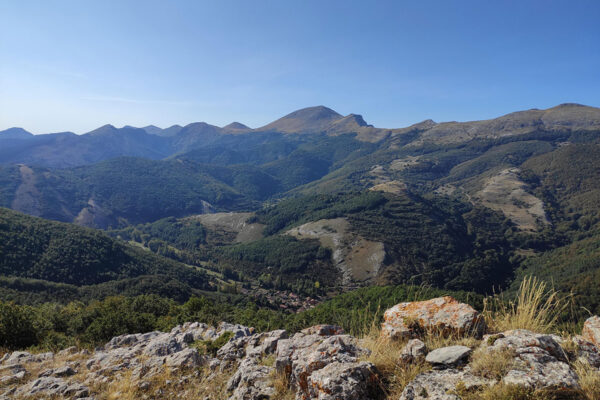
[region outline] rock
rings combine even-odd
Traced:
[[[65,397],[78,398],[87,397],[89,394],[89,390],[86,386],[73,382],[67,382],[60,378],[50,377],[41,377],[25,385],[20,387],[16,390],[16,394],[25,397],[39,397],[43,396],[63,398]]]
[[[572,339],[576,346],[576,352],[575,356],[580,359],[582,359],[589,363],[592,366],[596,368],[600,368],[600,349],[590,342],[586,340],[581,336],[574,336]]]
[[[32,354],[28,352],[22,351],[15,351],[5,358],[3,364],[7,365],[12,364],[35,363],[51,360],[54,356],[54,354],[50,352],[37,354]]]
[[[459,383],[467,390],[471,390],[495,384],[494,381],[475,376],[467,370],[445,369],[447,370],[436,370],[427,372],[420,374],[411,382],[407,385],[400,396],[400,400],[461,400],[459,396],[453,393]]]
[[[78,352],[78,348],[76,346],[72,346],[58,352],[57,355],[60,356],[66,356],[75,354]]]
[[[25,378],[26,374],[27,374],[25,370],[21,370],[21,371],[14,373],[16,374],[5,376],[1,378],[0,379],[0,384],[6,385],[18,382],[23,379]]]
[[[165,365],[170,367],[187,368],[192,368],[197,367],[203,364],[203,360],[205,360],[209,357],[203,356],[205,357],[200,356],[200,355],[196,349],[187,348],[179,352],[170,355],[165,358]]]
[[[455,346],[450,346],[437,349],[428,353],[425,359],[427,362],[438,368],[446,368],[464,363],[472,351],[470,347],[457,345]]]
[[[592,316],[585,321],[584,326],[582,331],[582,335],[584,339],[594,344],[595,346],[600,347],[600,316]]]
[[[259,364],[258,359],[254,358],[246,358],[242,360],[235,373],[230,379],[227,384],[227,390],[233,393],[229,400],[263,399],[267,399],[275,393],[274,389],[271,384],[271,376],[275,368]]]
[[[9,365],[0,366],[0,372],[7,371],[9,371],[13,373],[20,372],[22,369],[24,372],[25,368],[20,364],[7,364]]]
[[[318,325],[307,328],[300,332],[306,335],[313,335],[326,336],[339,335],[344,334],[344,330],[340,327],[335,325],[329,325],[321,324],[323,325]]]
[[[235,339],[246,336],[250,336],[254,333],[254,329],[243,326],[244,325],[225,323],[227,322],[221,322],[218,328],[217,337],[221,335],[226,332],[232,332],[233,334],[232,339]]]
[[[412,363],[421,359],[425,357],[426,353],[426,347],[425,343],[418,339],[412,339],[405,345],[401,353],[400,358],[401,363]]]
[[[77,372],[72,368],[68,366],[64,366],[58,368],[53,371],[53,375],[57,377],[71,376],[76,374]]]
[[[166,356],[180,351],[183,349],[182,342],[180,342],[173,336],[167,334],[163,334],[156,337],[149,342],[145,347],[142,354],[149,356]]]
[[[378,374],[374,365],[368,362],[348,363],[333,362],[311,374],[308,378],[308,398],[322,400],[335,400],[339,399],[350,400],[377,399],[382,395]]]
[[[393,339],[418,337],[420,333],[434,331],[447,335],[462,335],[471,334],[478,337],[485,331],[485,324],[481,315],[469,305],[461,303],[450,296],[446,296],[425,301],[400,303],[385,311],[381,334]]]
[[[482,348],[489,351],[510,350],[514,355],[514,367],[502,378],[505,383],[531,388],[544,389],[576,390],[579,388],[577,375],[568,364],[566,355],[557,341],[552,335],[539,334],[524,330],[513,330],[496,335],[484,337]]]

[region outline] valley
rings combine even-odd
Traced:
[[[369,125],[359,115],[342,116],[323,106],[300,110],[256,130],[237,124],[221,128],[203,123],[165,129],[104,126],[85,135],[15,135],[14,130],[0,133],[0,204],[2,208],[0,228],[0,299],[30,304],[102,301],[118,294],[128,296],[153,295],[183,303],[193,297],[205,299],[230,316],[250,307],[263,313],[297,313],[356,289],[375,286],[413,285],[480,296],[511,289],[532,272],[549,283],[560,279],[559,290],[572,294],[580,306],[599,313],[598,298],[590,287],[600,282],[591,251],[555,266],[576,249],[592,249],[600,239],[600,164],[600,109],[568,104],[549,109],[518,112],[489,121],[438,123],[427,121],[402,129],[380,129]]]

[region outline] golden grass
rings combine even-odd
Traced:
[[[289,380],[289,376],[284,373],[280,373],[273,371],[271,378],[271,382],[273,386],[275,392],[271,399],[272,400],[295,400],[295,394],[290,387]]]
[[[470,364],[471,368],[471,372],[475,375],[491,379],[499,380],[511,370],[514,365],[514,352],[508,349],[493,350],[479,347],[472,353]]]
[[[425,335],[421,338],[429,351],[444,347],[457,345],[461,345],[473,348],[480,344],[482,341],[473,336],[469,335],[448,335],[443,332],[441,332],[434,330],[425,333]]]
[[[596,400],[600,399],[600,370],[591,366],[587,361],[577,360],[572,365],[579,378],[579,383],[581,390],[581,394],[588,400]]]
[[[131,371],[127,371],[121,376],[112,380],[107,384],[90,388],[92,392],[97,394],[96,398],[100,400],[138,400],[142,398],[155,400],[164,399],[181,399],[194,398],[216,400],[224,400],[229,398],[226,389],[226,384],[230,376],[228,373],[209,374],[205,370],[197,377],[190,378],[187,382],[179,382],[182,374],[174,374],[170,369],[165,367],[162,371],[142,381],[149,382],[148,388],[140,389],[140,381],[133,379]]]
[[[561,313],[566,310],[570,303],[570,299],[559,296],[559,293],[552,288],[547,288],[547,284],[535,277],[529,276],[524,278],[521,283],[515,301],[505,302],[502,295],[494,296],[486,299],[484,314],[489,330],[498,332],[516,329],[524,329],[541,333],[549,333],[555,329]]]
[[[545,400],[550,400],[555,399],[549,393],[537,391],[527,388],[512,385],[496,384],[492,386],[487,386],[483,388],[468,390],[459,384],[456,389],[455,394],[459,396],[463,400]]]
[[[370,355],[364,357],[364,361],[368,361],[375,365],[380,373],[380,384],[387,398],[393,399],[398,398],[404,389],[417,375],[430,369],[430,366],[421,361],[413,363],[403,363],[400,356],[403,348],[406,344],[406,340],[393,340],[380,335],[380,331],[378,326],[372,325],[368,334],[361,338],[360,345],[370,351]]]

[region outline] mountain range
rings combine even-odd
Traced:
[[[550,109],[521,111],[484,121],[438,123],[428,120],[404,128],[388,129],[373,127],[357,114],[344,116],[324,106],[301,109],[255,130],[237,121],[221,128],[202,122],[162,129],[155,126],[117,128],[109,124],[82,135],[66,132],[34,136],[19,127],[0,132],[0,206],[37,217],[30,224],[42,224],[48,219],[104,230],[114,240],[146,249],[157,256],[219,276],[208,288],[245,287],[249,294],[262,290],[291,291],[309,296],[324,296],[359,286],[375,284],[425,284],[440,288],[488,293],[496,288],[508,289],[532,271],[550,281],[560,275],[561,290],[578,292],[593,309],[599,303],[589,286],[600,282],[600,265],[588,257],[565,259],[571,249],[594,249],[600,238],[600,108],[565,103]],[[26,274],[19,278],[45,279],[43,274]],[[53,283],[74,284],[69,279],[56,278]],[[566,264],[557,270],[557,259]]]

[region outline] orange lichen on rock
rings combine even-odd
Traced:
[[[592,316],[585,321],[584,326],[582,331],[582,335],[584,339],[594,344],[595,346],[600,347],[600,316]]]
[[[485,331],[485,323],[482,316],[470,306],[460,302],[449,296],[445,296],[425,301],[400,303],[385,311],[381,334],[394,339],[399,338],[409,338],[416,337],[423,333],[434,331],[443,335],[462,335],[471,334],[479,337]]]

